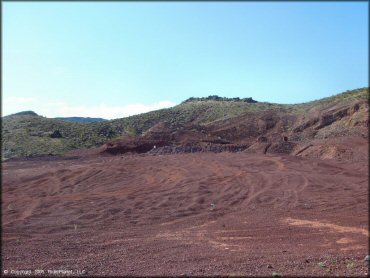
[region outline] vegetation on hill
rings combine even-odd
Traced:
[[[10,116],[20,116],[25,115],[34,116],[38,116],[38,114],[33,111],[23,111],[16,113],[9,115]]]
[[[84,123],[102,122],[107,121],[106,119],[100,118],[81,117],[57,117],[54,119],[58,119],[71,122]]]
[[[369,90],[368,86],[363,88],[359,88],[354,90],[348,90],[342,93],[338,94],[328,97],[317,100],[311,101],[306,103],[294,104],[288,106],[293,112],[298,113],[316,107],[319,109],[324,108],[331,105],[335,105],[339,103],[346,104],[354,100],[369,100]]]
[[[368,87],[350,91],[327,98],[306,103],[290,105],[276,104],[261,102],[255,102],[227,100],[212,97],[188,100],[174,107],[150,112],[124,118],[101,122],[86,123],[72,122],[38,116],[35,112],[27,111],[3,117],[2,122],[2,159],[17,157],[48,155],[59,155],[74,149],[96,147],[102,145],[108,140],[120,138],[124,135],[140,135],[159,122],[167,122],[172,128],[195,125],[207,125],[213,122],[265,111],[277,111],[292,114],[303,114],[313,107],[327,107],[337,103],[346,103],[358,99],[368,99],[369,95]]]
[[[183,102],[183,103],[197,101],[210,101],[208,100],[217,101],[227,101],[242,102],[253,103],[257,103],[257,101],[253,100],[251,97],[247,98],[238,98],[240,97],[232,98],[222,97],[215,95],[211,95],[207,97],[202,97],[198,98],[194,97],[191,97]]]

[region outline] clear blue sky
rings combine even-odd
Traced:
[[[54,2],[11,3],[4,2],[3,10],[3,115],[29,109],[47,117],[62,116],[121,117],[176,104],[192,96],[207,96],[213,94],[230,97],[252,97],[257,100],[281,103],[298,103],[325,97],[351,89],[368,86],[368,2],[345,3],[295,2],[262,3],[248,2],[205,2],[201,3],[183,2],[166,3],[130,2],[92,2],[88,3]]]

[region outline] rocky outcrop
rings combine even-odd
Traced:
[[[152,149],[147,153],[156,155],[161,154],[172,154],[187,153],[210,152],[216,153],[225,152],[241,152],[247,149],[249,147],[246,145],[224,144],[197,144],[193,145],[189,145],[171,146],[166,146]]]
[[[102,153],[106,153],[114,155],[120,154],[131,153],[146,153],[153,149],[153,148],[165,146],[166,145],[166,141],[153,140],[137,139],[125,139],[127,140],[122,140],[113,142],[109,142],[105,144],[103,148]]]

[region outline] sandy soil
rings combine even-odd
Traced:
[[[83,274],[92,275],[262,275],[320,275],[324,276],[345,275],[365,276],[369,272],[364,260],[368,252],[368,162],[350,162],[299,157],[240,153],[198,153],[173,155],[135,155],[108,157],[93,157],[70,160],[40,161],[12,161],[3,163],[2,212],[2,262],[4,271],[43,270],[70,270],[75,275]]]

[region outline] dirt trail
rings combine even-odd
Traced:
[[[84,270],[90,275],[263,275],[271,276],[274,271],[286,275],[365,275],[367,269],[363,261],[368,252],[368,166],[366,162],[325,161],[300,157],[239,153],[198,153],[171,155],[139,155],[108,157],[94,157],[64,161],[15,161],[3,163],[3,188],[2,192],[3,242],[2,253],[3,269],[13,270],[28,269],[68,269],[76,272]]]

